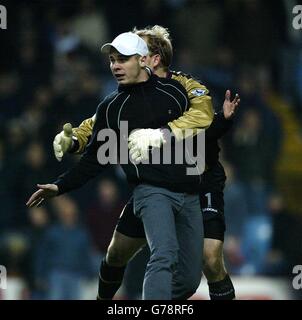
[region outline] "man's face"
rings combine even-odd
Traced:
[[[142,80],[143,69],[140,65],[139,61],[140,57],[138,55],[126,56],[121,54],[113,48],[109,53],[110,67],[111,71],[113,75],[116,79],[119,84],[131,84],[143,81]]]

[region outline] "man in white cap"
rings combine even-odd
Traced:
[[[146,270],[143,288],[143,299],[157,299],[168,300],[172,298],[172,286],[177,295],[176,299],[186,299],[192,295],[198,287],[202,275],[201,260],[203,227],[198,193],[201,181],[200,175],[187,175],[187,169],[196,165],[185,161],[180,164],[135,164],[131,162],[121,165],[126,174],[128,182],[134,186],[134,210],[137,217],[142,220],[148,244],[151,254]],[[124,141],[120,131],[121,121],[127,121],[129,131],[140,128],[157,128],[182,115],[189,108],[189,100],[185,90],[176,80],[159,78],[148,71],[145,64],[148,47],[144,40],[135,34],[131,33],[124,33],[115,38],[113,42],[104,45],[101,51],[109,54],[110,68],[119,85],[117,90],[103,100],[98,106],[91,140],[85,153],[75,167],[61,176],[52,184],[38,185],[39,189],[28,200],[27,205],[31,207],[39,205],[44,199],[54,197],[80,187],[98,174],[107,166],[99,164],[97,156],[104,143],[98,138],[101,131],[108,128],[114,131],[119,137],[118,141],[127,145],[127,136]],[[177,273],[183,275],[181,281],[177,281],[178,277],[172,277]],[[185,149],[183,149],[183,159],[185,159]],[[175,154],[171,154],[171,159],[175,159]],[[176,151],[171,148],[171,152]]]

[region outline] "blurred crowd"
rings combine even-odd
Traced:
[[[26,209],[25,202],[39,183],[50,182],[78,160],[79,156],[66,156],[60,164],[53,155],[52,140],[66,121],[77,127],[83,119],[93,116],[100,100],[114,89],[116,84],[110,73],[107,58],[100,54],[100,46],[122,32],[154,24],[161,24],[171,31],[174,47],[173,69],[189,73],[200,80],[209,88],[216,111],[221,110],[226,88],[241,95],[241,105],[236,115],[233,128],[221,141],[222,151],[221,157],[227,176],[225,191],[225,212],[227,228],[225,240],[225,257],[230,275],[250,275],[291,276],[293,265],[302,264],[302,211],[292,212],[289,201],[299,201],[299,198],[284,197],[279,181],[287,181],[285,189],[290,187],[291,180],[279,179],[281,173],[277,169],[285,145],[289,118],[294,118],[301,130],[302,84],[302,30],[298,35],[291,25],[293,1],[227,0],[210,1],[196,0],[126,0],[120,1],[70,0],[17,1],[7,1],[8,29],[0,31],[1,41],[0,63],[0,265],[6,266],[9,278],[20,278],[24,282],[19,299],[81,299],[81,281],[96,281],[100,260],[105,253],[119,215],[130,194],[124,175],[118,167],[114,167],[81,189],[57,198],[36,209]],[[128,298],[137,298],[147,251],[143,251],[131,264],[136,273],[128,272],[123,295]],[[281,111],[294,116],[284,118],[273,102],[283,100],[287,110]],[[302,164],[294,176],[302,182]]]

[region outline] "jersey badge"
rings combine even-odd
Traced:
[[[191,95],[192,94],[195,96],[202,96],[206,94],[206,90],[204,89],[195,89],[191,91]]]

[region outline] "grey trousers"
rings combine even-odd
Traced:
[[[172,192],[166,189],[145,184],[140,184],[134,190],[134,214],[142,220],[151,254],[145,273],[143,288],[143,299],[148,300],[157,300],[186,299],[193,295],[199,285],[202,275],[203,226],[200,204],[198,195],[194,195]]]

